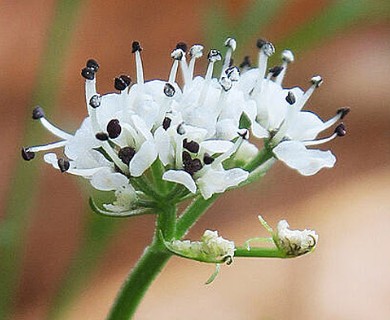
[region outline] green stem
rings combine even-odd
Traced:
[[[256,257],[256,258],[260,257],[265,258],[269,257],[270,258],[286,258],[286,257],[285,253],[281,251],[277,248],[276,247],[272,248],[252,248],[249,250],[246,248],[237,247],[235,251],[234,257]]]
[[[261,165],[265,163],[265,162],[273,157],[273,155],[272,151],[269,147],[265,146],[256,156],[253,160],[243,167],[243,169],[248,171],[251,172],[253,171]]]
[[[108,320],[123,320],[132,318],[138,306],[150,285],[162,269],[172,255],[165,247],[163,241],[159,235],[161,230],[165,239],[169,240],[173,238],[175,234],[176,220],[176,206],[166,202],[160,209],[158,213],[157,224],[154,239],[151,245],[145,250],[143,255],[138,262],[125,281],[120,291],[109,315]]]
[[[155,238],[151,246],[150,246],[145,250],[143,255],[138,262],[123,285],[108,317],[108,320],[124,320],[132,318],[138,306],[150,285],[168,261],[171,255],[165,248],[159,239],[158,235],[155,235]]]

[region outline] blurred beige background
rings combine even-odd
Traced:
[[[271,225],[286,217],[293,228],[313,228],[320,234],[319,248],[311,255],[293,260],[238,259],[230,266],[223,266],[220,274],[212,285],[203,284],[213,271],[212,266],[175,258],[171,260],[146,296],[135,319],[390,319],[390,260],[388,252],[390,237],[390,97],[389,93],[390,57],[390,21],[358,25],[299,55],[289,70],[285,85],[306,87],[308,79],[314,74],[321,74],[326,81],[310,101],[309,107],[325,119],[332,116],[339,107],[350,106],[352,111],[345,121],[348,129],[348,135],[331,143],[330,147],[338,159],[336,167],[312,177],[303,177],[280,164],[276,165],[261,183],[224,195],[204,217],[188,236],[197,239],[205,228],[219,230],[222,235],[239,243],[264,233],[256,217],[261,213]],[[83,4],[67,57],[55,113],[48,116],[61,127],[75,129],[85,116],[83,80],[79,73],[87,58],[94,57],[100,62],[98,85],[100,93],[113,91],[113,78],[120,73],[135,74],[130,50],[131,41],[140,40],[143,46],[145,79],[166,78],[170,68],[170,51],[179,40],[190,44],[207,40],[203,17],[209,1],[187,2],[165,1],[156,8],[155,1],[90,1]],[[44,319],[49,302],[82,236],[83,215],[88,214],[86,197],[80,195],[77,178],[61,174],[42,164],[36,187],[40,189],[40,196],[27,224],[28,239],[23,256],[23,271],[14,319]],[[38,68],[53,15],[55,1],[4,1],[0,3],[0,40],[1,144],[3,148],[0,164],[0,200],[3,207],[19,154],[25,125],[32,109],[31,99]],[[153,220],[150,216],[123,221],[124,226],[112,240],[90,283],[66,315],[65,319],[104,319],[122,281],[152,236]],[[260,34],[275,42],[305,19],[327,5],[328,1],[308,1],[290,1],[279,16]],[[248,1],[225,1],[233,20],[238,19]]]

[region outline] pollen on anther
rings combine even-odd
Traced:
[[[89,105],[93,108],[98,108],[100,106],[101,102],[101,96],[99,95],[93,95],[90,100],[89,103]]]
[[[134,148],[130,147],[125,147],[121,149],[120,149],[118,153],[118,157],[120,158],[122,162],[128,165],[136,153]]]
[[[340,119],[342,119],[350,112],[350,108],[346,107],[342,108],[341,108],[337,110],[337,114],[340,114]]]
[[[168,97],[173,97],[175,93],[175,89],[170,83],[166,83],[164,86],[164,90],[163,88],[164,94]]]
[[[341,137],[346,135],[347,131],[346,130],[346,126],[342,123],[340,124],[336,127],[334,132],[338,135],[337,136]]]
[[[165,117],[162,124],[163,129],[166,130],[170,127],[172,120],[170,118],[166,117]]]
[[[321,76],[317,75],[318,76],[313,76],[311,79],[311,83],[316,87],[318,88],[323,82],[323,80]]]
[[[63,158],[59,158],[57,164],[58,162],[58,166],[61,172],[63,173],[69,170],[70,166],[70,162],[66,159]]]
[[[129,85],[130,87],[131,82],[131,78],[129,76],[125,75],[121,75],[121,76],[115,78],[114,81],[114,85],[115,89],[119,90],[120,91],[125,90]]]
[[[132,53],[134,53],[138,51],[140,51],[138,52],[142,51],[142,47],[141,47],[139,42],[138,41],[134,41],[133,43],[132,41]]]
[[[36,106],[33,110],[32,115],[32,119],[37,120],[45,117],[45,115],[44,111],[40,106]]]
[[[180,49],[184,52],[187,52],[188,47],[186,43],[182,42],[179,42],[178,44],[177,42],[176,49]]]
[[[115,119],[111,119],[113,120],[110,120],[107,126],[107,132],[109,136],[109,138],[113,139],[117,138],[120,134],[122,130],[120,123],[119,125],[119,120]]]
[[[86,64],[86,67],[92,70],[96,73],[98,71],[99,67],[99,65],[96,60],[92,59],[89,59]]]
[[[30,160],[34,159],[35,155],[35,153],[27,150],[26,148],[22,148],[21,151],[22,158],[26,161],[30,161]]]
[[[291,105],[293,105],[296,101],[295,95],[294,95],[292,91],[289,91],[285,99],[286,99],[287,102]]]
[[[108,134],[104,132],[99,132],[95,134],[96,139],[97,139],[101,141],[107,141],[109,138]]]
[[[208,55],[208,59],[210,62],[214,62],[219,61],[222,59],[221,53],[217,50],[214,49],[210,50],[210,51]]]

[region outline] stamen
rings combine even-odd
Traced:
[[[172,120],[170,118],[166,117],[165,117],[162,124],[163,129],[166,130],[170,127]]]
[[[183,165],[183,170],[187,172],[192,176],[197,172],[202,169],[202,164],[200,160],[196,158],[194,159],[192,159],[190,154],[186,151],[183,151],[182,153]]]
[[[67,171],[67,169],[68,171],[70,167],[70,163],[67,159],[61,158],[59,158],[57,162],[58,165],[61,172],[63,173]]]
[[[175,93],[175,88],[170,83],[166,83],[163,90],[164,90],[164,94],[168,97],[173,97]]]
[[[228,67],[229,67],[231,58],[232,57],[232,53],[235,51],[236,47],[237,44],[235,39],[231,38],[227,38],[224,44],[227,49],[222,69],[222,71],[221,78],[223,73]]]
[[[171,53],[175,56],[171,56],[175,59],[178,59],[180,64],[181,69],[183,76],[184,84],[188,83],[192,79],[189,72],[187,63],[185,57],[185,55],[187,50],[187,46],[184,42],[180,42],[176,45],[176,49]]]
[[[139,84],[143,84],[144,83],[144,79],[143,70],[142,61],[140,53],[142,51],[142,47],[141,47],[139,42],[138,41],[134,41],[132,44],[132,53],[136,54],[135,55],[136,65],[137,83]]]
[[[275,78],[279,76],[282,71],[283,71],[284,67],[280,66],[275,66],[269,69],[269,73],[273,74],[272,75],[272,77],[276,77]]]
[[[86,67],[92,70],[96,73],[99,69],[99,65],[96,60],[92,59],[89,59],[86,64]]]
[[[293,105],[296,101],[295,95],[294,95],[292,91],[289,91],[286,97],[286,101],[291,105]]]
[[[204,164],[208,165],[214,162],[215,159],[208,154],[206,152],[204,155],[203,162],[204,160]]]
[[[227,76],[231,81],[238,81],[240,76],[240,73],[238,67],[232,66],[225,70],[225,73]]]
[[[120,158],[122,162],[128,165],[136,153],[134,148],[130,147],[125,147],[121,149],[120,149],[118,153],[118,157]]]
[[[96,139],[97,139],[101,141],[107,141],[109,138],[108,134],[104,132],[99,132],[95,134]]]
[[[282,61],[283,61],[282,65],[283,69],[279,75],[275,80],[275,83],[281,85],[286,73],[288,64],[292,63],[294,61],[294,57],[293,53],[289,50],[284,50],[282,53]]]
[[[174,49],[171,54],[171,58],[174,59],[174,60],[170,73],[168,82],[170,83],[174,83],[176,82],[177,70],[179,65],[179,61],[181,61],[184,57],[185,54],[183,50],[179,49]]]
[[[346,135],[347,131],[346,130],[346,126],[342,123],[340,124],[335,128],[335,132],[337,135],[337,136],[341,137]]]
[[[196,44],[198,45],[194,45],[190,48],[190,52],[189,53],[191,57],[189,64],[189,75],[190,79],[193,79],[195,63],[196,59],[202,57],[204,48],[202,45]]]
[[[101,96],[99,95],[93,95],[90,100],[89,103],[90,106],[95,109],[99,107],[101,104]]]
[[[118,138],[122,130],[120,123],[119,125],[119,120],[115,119],[111,119],[107,125],[107,130],[109,138],[113,139]]]
[[[93,80],[95,77],[95,73],[94,69],[93,69],[86,67],[82,69],[81,74],[85,79],[89,80]]]
[[[116,90],[122,91],[126,89],[126,88],[130,86],[131,82],[131,78],[129,76],[125,75],[121,75],[121,76],[115,78],[114,81],[114,86]]]
[[[32,115],[32,119],[37,120],[42,118],[46,116],[45,115],[44,111],[40,106],[36,106],[33,110]]]
[[[62,139],[67,140],[73,137],[72,135],[60,129],[49,122],[45,117],[44,111],[41,107],[37,106],[38,107],[35,107],[32,113],[32,118],[36,120],[39,120],[44,127],[51,133],[56,136]]]
[[[260,38],[257,42],[257,47],[259,48],[258,63],[259,76],[254,92],[256,93],[260,93],[263,84],[263,80],[265,76],[266,72],[268,59],[275,51],[275,49],[271,42],[261,39]]]
[[[350,108],[348,107],[344,107],[342,108],[341,108],[337,110],[337,114],[340,114],[340,119],[344,119],[345,116],[350,112]]]
[[[309,99],[315,90],[315,89],[319,87],[323,82],[322,78],[319,76],[313,76],[311,80],[312,86],[308,89],[297,103],[296,108],[300,111]]]
[[[184,139],[183,142],[183,148],[184,148],[193,153],[198,153],[200,147],[198,143],[194,141],[189,141],[186,139]]]
[[[213,49],[209,52],[208,57],[209,62],[205,77],[205,80],[209,80],[212,78],[213,72],[214,64],[216,61],[220,61],[222,58],[221,53],[217,50]]]
[[[22,148],[21,151],[22,158],[26,161],[30,161],[30,160],[34,159],[35,155],[35,153],[31,151],[29,151],[25,148]]]
[[[25,148],[25,150],[27,153],[31,152],[33,153],[42,151],[46,151],[65,146],[67,143],[67,141],[59,141],[55,142],[43,145],[32,146]]]

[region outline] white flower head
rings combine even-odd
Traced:
[[[165,242],[168,249],[179,256],[203,262],[214,263],[222,263],[226,262],[228,264],[232,263],[235,249],[234,241],[229,241],[218,235],[217,231],[206,230],[202,236],[200,241],[181,240],[174,240],[170,242]]]
[[[156,180],[163,180],[182,185],[188,190],[186,195],[199,193],[206,199],[237,186],[248,178],[249,172],[243,169],[248,162],[256,157],[257,149],[247,141],[249,129],[256,138],[265,138],[266,147],[272,150],[274,156],[304,175],[312,175],[322,168],[334,166],[335,158],[330,151],[313,150],[308,148],[346,134],[345,126],[340,123],[329,137],[317,139],[317,135],[332,126],[346,115],[349,109],[340,109],[336,116],[324,122],[313,113],[301,110],[312,93],[323,81],[317,76],[312,78],[312,85],[305,93],[299,88],[283,89],[282,83],[287,67],[295,58],[289,50],[282,53],[282,65],[272,68],[266,75],[267,59],[276,51],[270,41],[258,40],[259,59],[258,68],[250,68],[248,59],[241,69],[231,65],[231,57],[237,46],[236,39],[228,38],[225,43],[226,53],[224,59],[219,51],[211,49],[207,57],[209,62],[204,77],[194,75],[195,61],[203,56],[203,45],[196,44],[187,51],[187,44],[179,43],[171,53],[172,67],[166,80],[145,81],[141,56],[142,48],[139,42],[132,42],[132,49],[136,65],[136,79],[135,84],[128,75],[121,75],[115,78],[114,87],[119,92],[101,95],[97,91],[95,79],[100,65],[93,59],[88,60],[81,73],[85,80],[85,95],[88,115],[74,134],[67,133],[54,125],[47,119],[41,106],[33,109],[33,117],[59,140],[53,143],[23,148],[22,155],[25,160],[32,160],[38,151],[51,151],[43,156],[45,161],[60,171],[81,176],[89,180],[94,188],[104,191],[114,191],[117,200],[105,206],[109,210],[117,211],[135,207],[143,201],[156,201],[155,192],[148,192],[159,186],[153,185]],[[214,77],[214,64],[222,61],[222,72]],[[161,162],[162,170],[148,170],[157,162]],[[251,126],[243,130],[241,122],[244,117]],[[179,69],[183,80],[183,85],[178,85],[177,76]],[[62,148],[62,152],[53,153],[57,150]],[[161,176],[155,177],[157,171]]]

